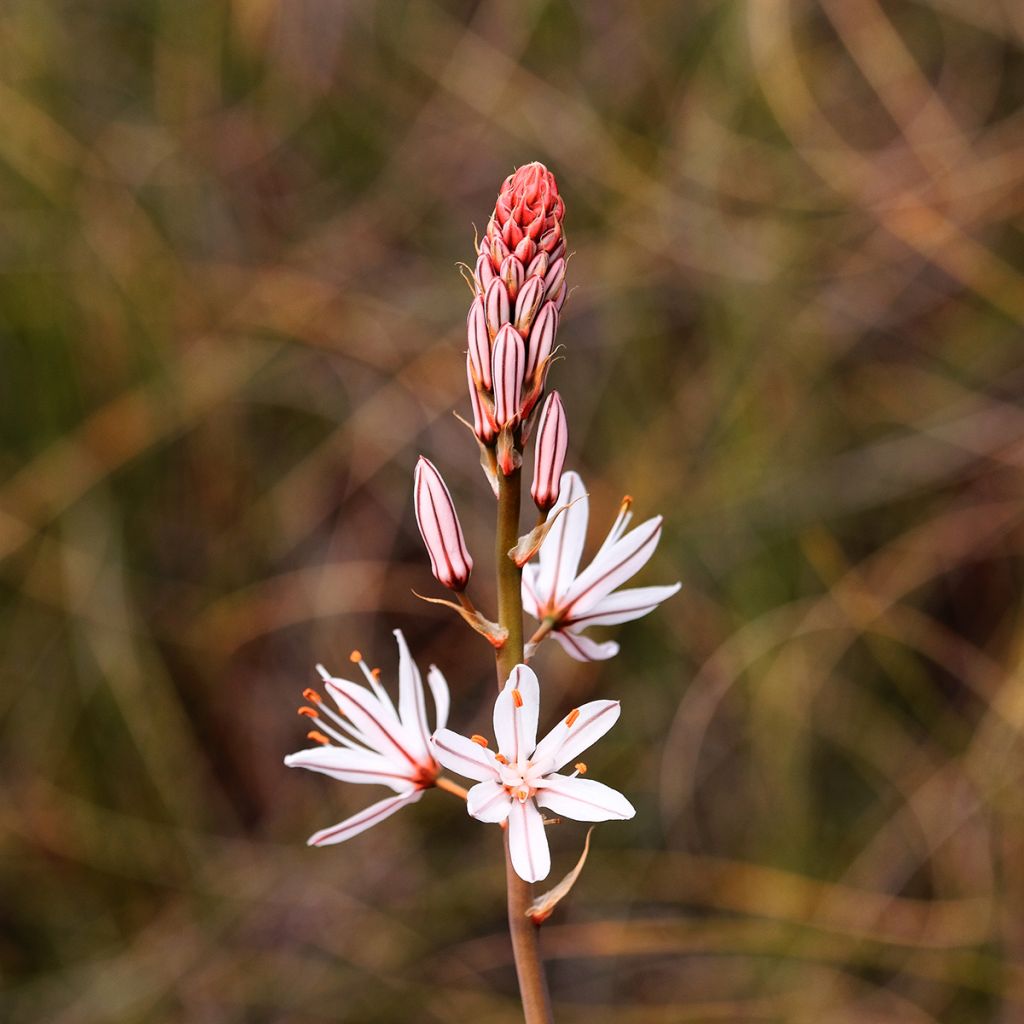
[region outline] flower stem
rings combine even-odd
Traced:
[[[498,684],[500,690],[515,664],[523,662],[523,613],[521,591],[521,570],[507,554],[518,542],[521,493],[521,472],[517,470],[508,476],[498,474],[499,486],[495,556],[496,562],[499,625],[507,630],[507,640],[496,653]],[[526,1024],[552,1024],[553,1019],[545,974],[539,948],[538,927],[525,915],[532,900],[532,887],[515,872],[509,855],[508,833],[505,829],[505,851],[509,926],[521,998]]]

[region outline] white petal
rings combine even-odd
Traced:
[[[480,820],[491,823],[499,823],[504,821],[508,818],[513,800],[506,790],[501,784],[491,781],[483,781],[472,787],[469,791],[467,801],[468,814]]]
[[[436,713],[435,728],[442,729],[446,726],[450,707],[450,693],[448,685],[444,676],[436,666],[431,665],[427,677],[427,682],[431,690],[434,700]]]
[[[562,473],[561,484],[556,506],[571,505],[559,517],[550,530],[539,552],[539,566],[534,591],[541,604],[555,603],[558,597],[568,589],[576,575],[583,549],[589,516],[589,502],[581,478],[573,471]]]
[[[513,800],[508,821],[508,838],[511,861],[518,875],[528,882],[536,882],[546,877],[550,870],[550,853],[541,814],[531,799],[524,802]]]
[[[321,746],[289,755],[283,760],[287,766],[304,768],[324,774],[343,782],[386,785],[398,791],[406,791],[416,778],[411,772],[404,772],[401,766],[378,754],[331,746]]]
[[[408,646],[401,631],[396,629],[394,633],[399,646],[399,714],[403,726],[416,748],[413,752],[421,759],[430,759],[429,742],[430,730],[427,725],[423,681],[420,673],[409,651]]]
[[[342,712],[353,724],[367,743],[380,753],[397,764],[418,767],[423,759],[413,752],[418,746],[403,727],[396,716],[365,688],[347,680],[331,677],[324,685]]]
[[[495,780],[500,777],[499,767],[494,753],[469,739],[448,729],[439,729],[432,738],[432,746],[436,760],[445,767],[461,775],[478,781]]]
[[[536,594],[537,582],[539,568],[537,563],[531,562],[524,566],[522,576],[521,594],[524,610],[528,614],[534,618],[539,620],[543,617],[541,612]]]
[[[417,789],[410,792],[387,798],[329,828],[317,832],[307,840],[308,845],[315,846],[331,845],[342,842],[355,836],[389,817],[397,811],[408,804],[414,803],[421,798],[423,790]]]
[[[572,616],[573,632],[592,625],[612,625],[634,620],[648,614],[662,602],[679,591],[681,582],[672,585],[630,588],[609,594],[600,600],[585,614]]]
[[[572,761],[605,734],[619,719],[621,709],[618,701],[598,700],[584,704],[578,710],[579,714],[571,713],[559,722],[538,745],[532,759],[537,765],[543,765],[546,772],[555,771]]]
[[[644,522],[605,550],[588,565],[562,597],[560,603],[567,619],[586,613],[601,599],[627,581],[647,563],[656,548],[661,534],[662,517],[656,516]]]
[[[619,652],[620,647],[615,641],[608,641],[599,643],[581,635],[576,634],[570,631],[556,631],[551,634],[569,655],[575,659],[583,662],[605,660],[612,658]]]
[[[495,703],[493,720],[498,749],[512,764],[529,757],[536,745],[536,735],[539,712],[539,684],[535,673],[527,665],[519,664],[514,667]]]
[[[601,821],[613,819],[627,819],[635,816],[635,809],[623,795],[609,786],[592,780],[554,775],[543,779],[542,788],[538,788],[535,799],[540,806],[548,808],[558,815],[581,821]]]

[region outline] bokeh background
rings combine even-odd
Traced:
[[[463,427],[466,288],[457,270],[513,166],[538,158],[556,170],[567,205],[573,291],[559,332],[567,357],[553,372],[571,418],[572,458],[592,493],[594,545],[628,490],[639,514],[665,513],[665,538],[640,583],[685,582],[684,590],[651,617],[616,631],[624,652],[606,665],[577,665],[548,644],[537,657],[549,719],[593,695],[621,697],[623,720],[589,758],[593,774],[625,790],[641,811],[632,823],[600,825],[578,889],[544,929],[560,1022],[1018,1022],[1024,1020],[1024,603],[1020,600],[1024,538],[1024,245],[1024,9],[1012,0],[652,0],[643,4],[146,0],[134,2],[8,0],[0,9],[0,730],[0,1018],[9,1023],[516,1021],[518,1010],[505,930],[500,838],[440,792],[343,847],[308,851],[305,836],[383,795],[281,766],[306,732],[294,710],[318,660],[342,670],[357,646],[394,681],[393,626],[404,627],[421,664],[439,663],[455,689],[454,726],[485,732],[494,685],[489,649],[411,589],[437,594],[411,513],[411,470],[420,451],[438,463],[455,493],[478,565],[474,593],[491,609],[491,496]],[[569,823],[552,830],[556,878],[576,860],[585,828]]]

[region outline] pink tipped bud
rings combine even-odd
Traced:
[[[517,298],[515,309],[515,328],[524,337],[528,336],[532,322],[543,298],[545,287],[543,280],[538,277],[531,277],[525,283]]]
[[[566,418],[558,392],[554,391],[549,395],[542,408],[537,430],[534,473],[531,492],[537,507],[543,512],[549,511],[557,501],[563,465],[568,443],[568,431]]]
[[[417,523],[429,556],[434,577],[443,585],[453,590],[462,591],[468,583],[473,566],[450,494],[441,476],[430,461],[421,456],[415,470],[414,485],[414,504]]]
[[[536,243],[534,239],[528,237],[521,240],[519,244],[515,247],[514,254],[521,262],[525,266],[531,262],[537,251]]]
[[[542,278],[546,275],[550,262],[550,258],[548,254],[540,251],[527,266],[526,277],[537,276]]]
[[[478,295],[471,305],[467,319],[468,354],[475,382],[489,390],[491,386],[491,346],[484,308],[484,299]]]
[[[555,178],[542,163],[533,162],[519,169],[505,181],[499,194],[487,232],[492,244],[491,254],[494,266],[500,265],[500,259],[495,260],[494,242],[500,240],[506,250],[501,257],[512,251],[526,266],[539,250],[550,254],[562,241],[561,222],[564,216],[564,203],[559,195]]]
[[[525,347],[522,337],[507,323],[498,333],[495,339],[492,356],[492,375],[494,398],[494,416],[499,428],[513,423],[517,417],[521,400],[525,358]]]
[[[477,260],[474,274],[480,294],[484,293],[494,276],[494,272],[491,264],[489,255],[486,253],[481,253]]]
[[[493,339],[503,325],[508,323],[510,319],[510,302],[507,287],[499,277],[495,277],[488,286],[484,298],[484,304],[487,328],[490,336]]]
[[[545,302],[534,320],[530,331],[528,347],[528,356],[525,376],[525,380],[531,380],[538,369],[550,355],[553,348],[559,320],[556,304],[552,302]]]
[[[514,301],[525,278],[524,264],[515,256],[511,255],[503,261],[499,270],[499,275],[505,284],[510,301]]]
[[[546,300],[555,299],[562,287],[565,277],[565,270],[566,268],[565,259],[560,257],[552,262],[544,278],[544,297]]]
[[[467,354],[467,381],[473,415],[473,430],[478,439],[486,445],[492,444],[497,434],[497,429],[485,400],[481,395],[474,377],[474,370],[470,354]]]

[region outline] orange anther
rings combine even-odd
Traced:
[[[297,709],[297,713],[304,716],[315,719],[318,718],[318,712],[313,708],[306,706],[302,706]]]
[[[330,740],[321,732],[315,730],[307,733],[307,738],[316,742],[322,745],[330,745]]]
[[[565,720],[567,727],[572,727],[578,719],[580,715],[580,711],[579,708],[574,708],[569,714]]]
[[[508,765],[508,761],[506,757],[499,753],[495,753],[495,760],[504,765]]]
[[[350,657],[350,661],[355,664],[360,662],[364,659],[361,653],[358,649],[351,651]]]
[[[381,675],[381,670],[378,666],[377,668],[372,668],[371,673],[374,677],[374,678],[379,679]]]
[[[621,504],[620,509],[623,512],[629,511],[634,501],[633,497],[629,495],[625,495],[622,500]]]
[[[524,702],[521,694],[518,689],[514,689],[511,691],[514,704],[516,708],[521,708]]]
[[[586,774],[588,767],[585,762],[579,762],[574,765],[577,772],[581,775]]]
[[[321,703],[322,699],[320,695],[314,690],[310,688],[303,689],[302,695],[306,700],[317,704]]]
[[[470,737],[472,742],[473,742],[484,748],[487,748],[488,742],[486,738],[478,734],[475,734]]]

